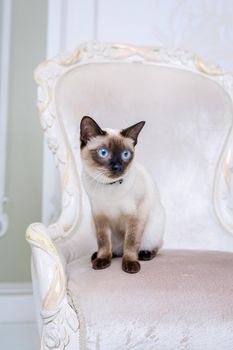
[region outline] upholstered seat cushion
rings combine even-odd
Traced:
[[[91,268],[90,257],[81,258],[68,265],[68,287],[76,308],[80,308],[83,318],[80,322],[85,329],[86,349],[113,350],[127,350],[131,349],[144,350],[176,350],[181,349],[204,350],[233,350],[233,254],[221,252],[178,250],[163,250],[154,260],[141,263],[141,271],[137,274],[132,275],[124,273],[121,269],[121,258],[113,259],[111,266],[104,270],[95,271]]]

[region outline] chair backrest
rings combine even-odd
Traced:
[[[146,125],[139,137],[137,148],[137,158],[151,173],[159,188],[167,219],[165,234],[165,247],[197,249],[233,250],[233,227],[233,205],[231,200],[232,162],[232,110],[233,76],[218,69],[209,67],[197,56],[186,51],[155,48],[143,48],[134,46],[87,43],[78,48],[71,56],[61,56],[41,64],[36,70],[35,77],[39,85],[38,104],[42,127],[46,132],[49,146],[54,154],[60,170],[62,189],[62,212],[58,222],[49,228],[54,240],[74,234],[82,237],[80,245],[89,240],[87,233],[90,228],[90,210],[86,196],[82,189],[80,177],[79,136],[79,123],[83,115],[91,115],[102,127],[123,128],[141,120],[146,120]]]

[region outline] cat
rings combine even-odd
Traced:
[[[80,124],[80,150],[82,165],[82,182],[89,198],[95,226],[98,249],[92,256],[92,268],[97,269],[104,269],[110,265],[112,257],[122,256],[122,269],[128,273],[137,273],[140,269],[140,264],[138,260],[150,260],[155,257],[163,242],[163,235],[165,220],[165,215],[158,191],[150,176],[143,166],[135,161],[135,148],[139,134],[145,123],[144,120],[123,130],[103,129],[90,117],[84,116]]]

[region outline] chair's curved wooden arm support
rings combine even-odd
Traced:
[[[37,276],[39,280],[41,301],[42,301],[42,308],[46,310],[54,309],[60,304],[64,297],[66,293],[66,279],[63,266],[62,264],[62,260],[57,250],[49,236],[47,232],[47,228],[43,225],[39,223],[35,223],[30,225],[27,230],[26,235],[26,240],[30,243],[32,251],[32,257],[35,270]]]
[[[36,223],[29,226],[26,233],[26,240],[30,243],[32,251],[32,256],[36,277],[38,280],[41,308],[42,329],[41,336],[41,349],[45,350],[60,349],[66,349],[71,341],[79,343],[79,321],[76,313],[69,303],[66,287],[67,285],[62,259],[48,234],[47,229],[43,224]]]

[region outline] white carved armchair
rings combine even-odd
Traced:
[[[190,52],[157,48],[145,48],[125,45],[89,43],[79,47],[70,57],[61,56],[44,62],[36,69],[35,76],[38,86],[38,105],[41,124],[47,138],[49,147],[53,153],[59,170],[62,189],[61,215],[55,224],[48,227],[38,223],[30,225],[27,231],[27,237],[32,249],[32,275],[41,339],[41,349],[155,350],[193,349],[218,350],[233,350],[233,218],[232,183],[233,159],[232,120],[233,76],[213,67],[209,67],[199,58]],[[91,268],[90,256],[96,248],[95,238],[88,202],[80,181],[79,136],[79,124],[83,115],[91,115],[104,127],[123,128],[143,118],[147,123],[137,147],[137,156],[152,174],[159,188],[167,219],[164,246],[158,257],[149,262],[142,263],[141,271],[134,275],[123,273],[119,259],[114,259],[111,266],[104,270],[96,271]]]

